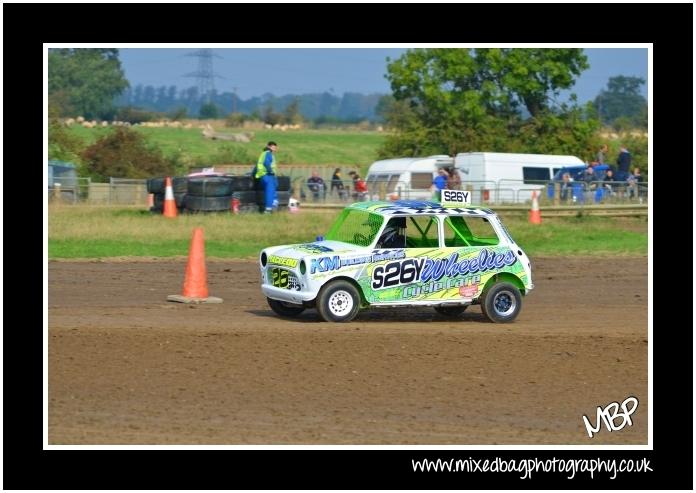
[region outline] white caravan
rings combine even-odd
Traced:
[[[435,156],[390,159],[377,161],[370,166],[367,176],[367,183],[370,200],[382,200],[394,197],[406,200],[430,200],[432,196],[431,188],[433,179],[439,167],[454,167],[454,159],[446,155],[433,155]]]
[[[531,200],[532,191],[536,190],[542,193],[546,187],[544,183],[553,179],[556,172],[563,167],[585,165],[583,161],[574,156],[560,155],[523,154],[482,152],[458,153],[454,159],[455,168],[460,174],[463,189],[472,189],[472,200],[473,204],[509,202],[513,203]]]

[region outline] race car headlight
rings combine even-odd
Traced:
[[[262,267],[265,267],[267,264],[267,255],[265,251],[261,253],[260,260]]]
[[[304,260],[302,260],[299,266],[300,272],[303,276],[306,272],[306,264]]]

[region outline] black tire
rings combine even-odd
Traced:
[[[232,197],[236,198],[240,201],[240,205],[252,204],[256,207],[256,192],[252,190],[247,191],[237,191],[233,192]]]
[[[182,195],[187,193],[188,185],[188,177],[174,177],[172,180],[172,186],[174,195]]]
[[[331,322],[349,322],[356,316],[360,309],[361,298],[357,288],[348,281],[340,280],[335,280],[325,285],[321,290],[317,298],[316,307],[320,316],[324,321]]]
[[[184,209],[185,209],[185,198],[187,194],[185,192],[183,193],[175,193],[174,196],[176,205],[178,210],[180,211]]]
[[[232,181],[230,177],[197,177],[188,179],[188,190],[187,194],[198,197],[206,197],[210,198],[217,197],[229,197],[232,193]]]
[[[521,295],[519,289],[511,283],[502,282],[493,285],[482,294],[482,300],[481,305],[483,314],[492,322],[497,323],[508,323],[513,321],[518,315],[521,309],[522,303]]]
[[[446,316],[444,317],[454,318],[458,317],[467,309],[468,305],[453,305],[449,306],[434,306],[434,310],[441,315]]]
[[[187,194],[184,200],[185,208],[190,211],[195,212],[199,211],[203,212],[230,211],[231,207],[231,195],[226,197],[201,197]]]
[[[155,194],[164,194],[165,190],[165,178],[151,178],[147,180],[147,192]]]
[[[267,297],[267,301],[271,309],[278,315],[282,317],[288,317],[293,318],[299,316],[305,309],[305,307],[301,305],[297,305],[276,300]]]
[[[289,191],[290,189],[290,185],[291,181],[289,176],[276,176],[277,180],[277,191]]]
[[[154,196],[153,206],[150,210],[153,212],[162,213],[163,211],[164,197],[164,193],[155,193]]]
[[[241,176],[234,176],[230,177],[231,181],[231,187],[233,192],[245,192],[254,189],[254,181],[252,177],[243,175]]]
[[[280,191],[278,192],[277,193],[277,199],[280,207],[287,207],[289,202],[290,196],[290,192],[288,191]]]

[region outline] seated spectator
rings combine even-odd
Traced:
[[[640,168],[635,167],[633,173],[629,176],[627,180],[628,184],[628,192],[629,198],[635,197],[639,197],[639,183],[643,180],[640,172]]]
[[[326,193],[324,181],[319,175],[317,171],[312,171],[312,175],[307,181],[307,185],[308,189],[312,192],[313,200],[316,201],[321,197],[323,200],[325,197],[325,193]]]
[[[594,172],[594,170],[592,166],[588,166],[584,173],[583,181],[585,181],[588,185],[588,189],[591,190],[595,188],[596,188],[596,183],[594,183],[597,179],[597,177]]]
[[[354,184],[354,189],[360,200],[367,200],[368,190],[367,185],[365,181],[361,179],[361,178],[356,172]]]
[[[612,169],[608,169],[603,180],[603,186],[609,190],[610,192],[612,189],[612,183],[610,183],[615,181]]]
[[[368,192],[367,184],[362,180],[357,172],[353,171],[349,173],[353,180],[353,198],[358,201],[362,201],[367,200]]]

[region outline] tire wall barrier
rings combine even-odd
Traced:
[[[173,177],[172,184],[176,206],[179,211],[188,210],[192,212],[201,211],[229,211],[231,207],[231,198],[239,199],[241,209],[248,210],[263,207],[264,203],[264,193],[259,183],[250,176],[244,176],[206,177]],[[165,177],[160,177],[147,179],[147,192],[154,194],[154,204],[150,211],[162,214],[165,194]],[[277,176],[277,196],[280,207],[287,207],[290,197],[290,191],[291,181],[289,176]]]
[[[187,194],[192,196],[205,197],[229,197],[232,193],[232,177],[201,177],[199,178],[190,178],[188,181],[188,189]]]
[[[277,184],[276,191],[289,191],[291,186],[291,181],[289,176],[277,176]],[[263,189],[260,180],[258,181],[254,181],[255,183],[254,189],[258,191],[262,191]]]
[[[290,197],[290,191],[277,191],[276,193],[279,207],[285,207],[288,205]],[[256,203],[260,206],[264,206],[265,204],[264,192],[262,190],[256,192]]]
[[[232,197],[231,195],[218,197],[204,197],[192,195],[186,195],[184,202],[187,210],[194,211],[202,211],[206,212],[219,211],[229,211]]]

